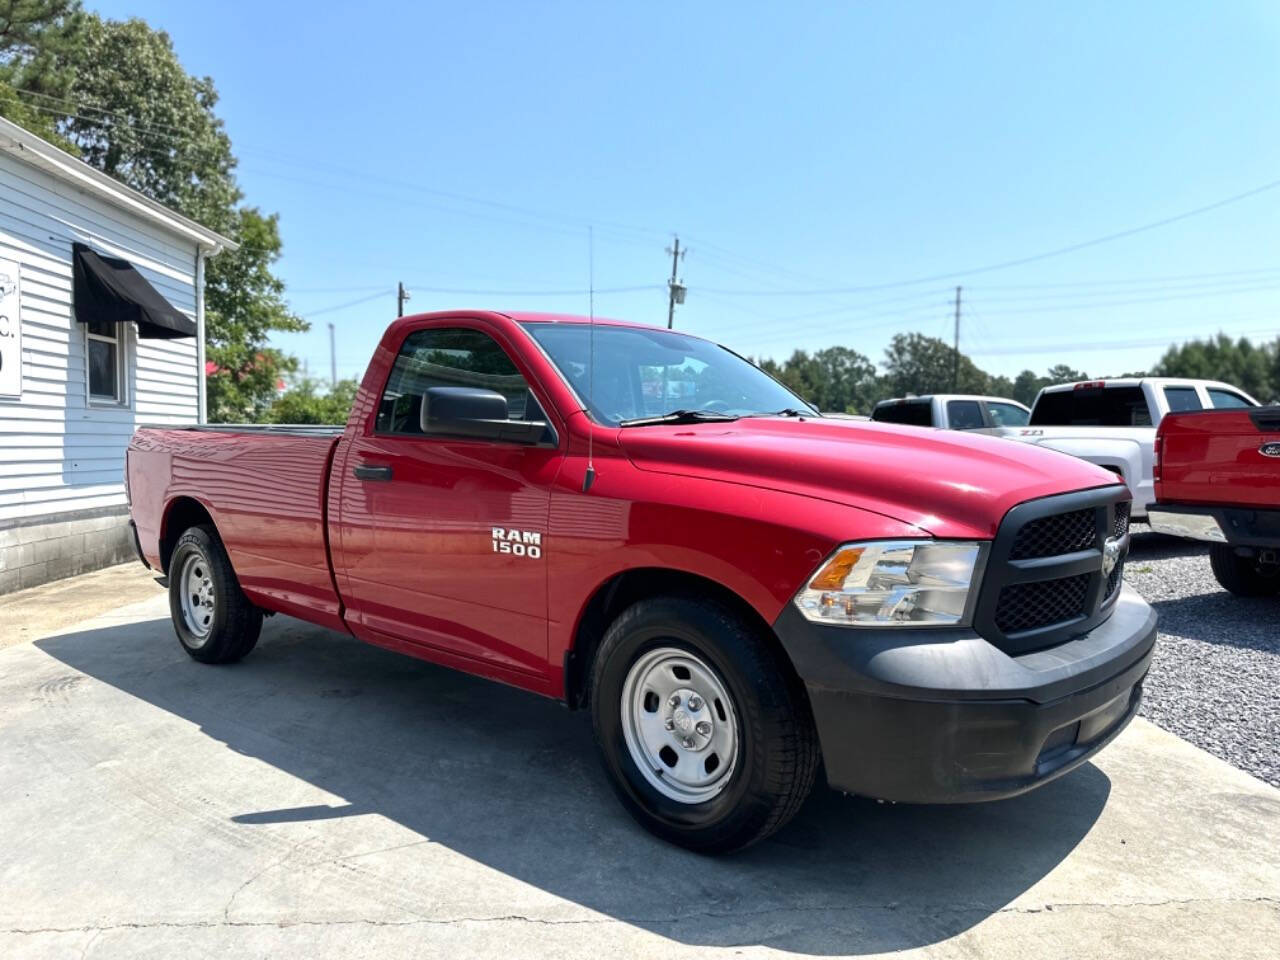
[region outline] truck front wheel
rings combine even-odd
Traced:
[[[638,602],[622,613],[606,632],[592,667],[590,698],[596,741],[615,792],[636,821],[662,838],[700,852],[722,853],[740,849],[767,837],[793,817],[812,788],[820,758],[816,734],[804,690],[782,657],[751,624],[720,604],[686,597],[663,597]]]
[[[198,662],[218,664],[237,661],[251,651],[258,641],[263,619],[262,611],[251,603],[241,589],[224,547],[213,526],[202,525],[190,528],[179,538],[169,564],[169,588],[171,615],[176,634],[184,650]]]
[[[1240,556],[1230,544],[1211,544],[1210,549],[1211,566],[1216,579],[1223,588],[1236,595],[1253,597],[1280,594],[1280,564],[1264,563],[1255,556]]]

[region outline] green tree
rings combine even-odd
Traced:
[[[874,405],[877,386],[875,366],[866,356],[848,347],[836,346],[821,350],[812,355],[802,350],[796,350],[782,365],[771,359],[763,359],[758,366],[782,382],[803,398],[825,412],[856,412],[868,410]]]
[[[241,248],[234,253],[224,252],[209,262],[206,277],[206,355],[213,368],[207,379],[207,402],[211,422],[258,421],[274,401],[279,379],[296,371],[296,359],[266,345],[271,332],[306,329],[306,323],[290,314],[284,300],[284,285],[270,269],[281,253],[277,215],[265,216],[255,208],[243,207],[235,211],[231,233],[237,237]]]
[[[77,0],[0,0],[0,115],[72,152],[75,146],[58,134],[57,111],[66,109],[74,74],[63,62],[65,51],[78,41],[85,20]]]
[[[1014,380],[1010,396],[1014,399],[1028,406],[1032,404],[1040,389],[1047,384],[1047,380],[1038,376],[1035,372],[1029,369],[1023,369]]]
[[[1089,375],[1083,371],[1076,370],[1065,364],[1058,364],[1049,368],[1046,374],[1045,382],[1041,385],[1052,385],[1090,380]]]
[[[79,12],[76,5],[45,0],[16,0],[16,6],[59,7],[64,11],[33,29],[23,44],[12,48],[7,66],[27,90],[46,93],[56,84],[59,108],[72,111],[56,119],[56,131],[88,163],[171,208],[238,241],[240,248],[209,260],[206,273],[206,342],[212,372],[208,380],[209,417],[215,421],[259,419],[274,400],[278,382],[295,368],[294,360],[267,345],[272,332],[306,330],[307,324],[288,310],[283,285],[271,269],[282,251],[277,219],[243,203],[234,175],[235,159],[223,123],[215,112],[218,96],[211,78],[189,76],[178,61],[169,36],[138,19],[114,21]]]
[[[1196,340],[1170,347],[1155,368],[1155,375],[1217,380],[1230,383],[1261,399],[1269,399],[1277,390],[1278,383],[1273,379],[1276,359],[1271,348],[1264,346],[1256,346],[1248,339],[1243,337],[1234,341],[1222,332],[1208,340]]]
[[[304,377],[291,384],[289,388],[268,410],[265,418],[268,422],[294,424],[346,424],[359,385],[354,379],[341,380],[329,390],[318,380]]]
[[[895,335],[885,352],[885,385],[890,396],[903,396],[907,394],[956,393],[984,394],[989,392],[991,378],[967,357],[942,340],[917,333]]]

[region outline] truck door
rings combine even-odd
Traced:
[[[550,487],[563,456],[554,426],[550,424],[540,445],[425,433],[421,413],[429,387],[470,387],[497,391],[507,399],[510,419],[547,420],[543,405],[525,374],[480,320],[432,321],[407,332],[373,415],[353,440],[342,468],[338,531],[347,583],[348,619],[357,635],[374,642],[423,646],[522,673],[543,673],[546,668],[547,622],[546,530]]]

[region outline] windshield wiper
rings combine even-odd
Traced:
[[[775,411],[770,411],[754,412],[748,416],[754,417],[817,417],[821,415],[809,410],[802,410],[794,408],[785,408]]]
[[[618,426],[623,428],[667,424],[680,424],[706,422],[729,422],[739,419],[734,415],[712,411],[678,409],[659,416],[635,418],[620,421]]]

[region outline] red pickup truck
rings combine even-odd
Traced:
[[[626,809],[658,835],[705,852],[737,849],[770,834],[796,813],[821,768],[834,788],[893,801],[946,802],[1010,797],[1075,768],[1117,735],[1137,709],[1155,638],[1155,614],[1120,577],[1128,545],[1129,493],[1112,473],[1069,456],[997,439],[823,418],[786,388],[723,346],[663,329],[556,316],[467,311],[409,317],[392,323],[376,351],[345,427],[207,427],[137,430],[127,454],[128,485],[140,556],[168,578],[173,624],[184,649],[202,663],[235,661],[255,646],[264,614],[285,613],[402,652],[518,686],[590,710],[603,763]]]
[[[1242,596],[1280,595],[1280,406],[1188,413],[1167,416],[1161,423],[1156,439],[1155,492],[1157,502],[1148,515],[1154,531],[1210,542],[1210,561],[1216,578],[1225,589]]]

